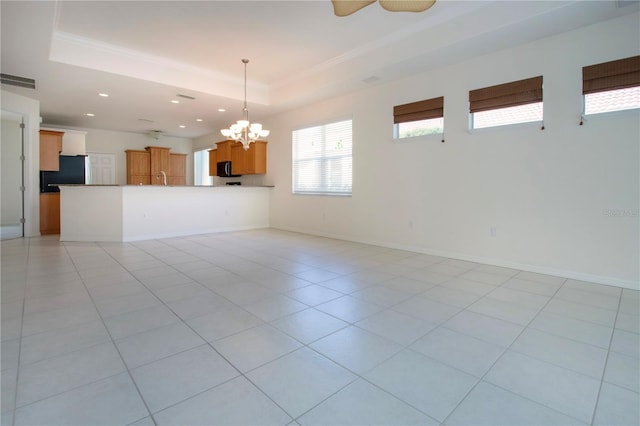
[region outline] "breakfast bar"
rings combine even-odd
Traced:
[[[269,227],[269,187],[229,186],[169,186],[147,185],[60,185],[60,241],[122,242],[261,228]]]

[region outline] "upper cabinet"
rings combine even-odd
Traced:
[[[59,156],[62,149],[62,141],[64,132],[45,130],[40,130],[40,171],[59,171]]]
[[[217,161],[220,162],[227,161],[231,161],[231,147],[238,142],[231,140],[227,140],[216,143],[217,149]]]
[[[242,144],[231,140],[226,140],[216,143],[218,149],[209,151],[210,171],[210,176],[216,176],[217,172],[216,166],[217,162],[231,161],[232,173],[238,175],[263,174],[267,173],[267,141],[258,141],[251,143],[249,149],[245,151]]]
[[[246,167],[246,174],[267,174],[267,142],[263,141],[257,141],[251,144],[249,150],[247,151],[245,167]]]
[[[217,170],[218,154],[217,149],[213,149],[208,151],[209,153],[209,176],[216,176],[217,174]]]

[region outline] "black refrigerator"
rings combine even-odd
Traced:
[[[59,155],[59,171],[40,171],[40,192],[59,192],[58,184],[85,184],[85,162],[86,156],[82,155],[72,156]]]

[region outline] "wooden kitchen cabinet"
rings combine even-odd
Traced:
[[[251,143],[249,149],[245,151],[242,144],[234,141],[227,140],[216,143],[218,149],[209,151],[210,171],[210,176],[217,176],[217,171],[216,166],[217,162],[227,161],[231,161],[232,165],[232,173],[240,175],[257,174],[267,174],[267,141],[258,141]]]
[[[181,154],[169,153],[169,166],[167,180],[167,185],[186,185],[186,162],[187,154]]]
[[[40,231],[41,235],[60,234],[60,193],[56,192],[52,192],[50,193],[40,193]]]
[[[164,172],[168,179],[170,165],[170,148],[149,146],[145,148],[150,154],[150,179],[152,185],[163,185],[163,181],[162,172]]]
[[[247,156],[245,151],[243,145],[239,143],[235,143],[231,148],[231,160],[232,174],[236,175],[240,175],[247,174],[246,166],[246,162]]]
[[[127,184],[134,185],[163,185],[163,179],[161,171],[165,172],[167,179],[167,185],[186,185],[187,154],[182,154],[170,153],[170,148],[160,147],[146,147],[144,151],[140,150],[126,150],[127,162]]]
[[[149,151],[131,150],[126,150],[127,170],[127,184],[136,185],[148,185],[152,182],[150,178],[151,172],[150,163],[151,157]]]
[[[209,155],[209,176],[217,176],[217,164],[218,160],[217,149],[213,149],[208,151]]]
[[[51,131],[47,130],[40,130],[39,134],[40,156],[40,171],[59,171],[59,156],[62,149],[62,140],[64,132]]]
[[[226,140],[216,143],[217,149],[217,162],[230,161],[232,160],[231,155],[231,150],[232,146],[239,143],[232,140]]]
[[[249,149],[246,153],[246,159],[245,164],[246,174],[267,174],[267,142],[263,141],[257,141],[251,144]]]

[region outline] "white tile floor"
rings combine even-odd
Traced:
[[[53,237],[2,241],[2,425],[72,424],[81,425],[298,424],[550,425],[639,425],[640,295],[635,291],[427,255],[274,230],[261,230],[120,244],[60,243]]]

